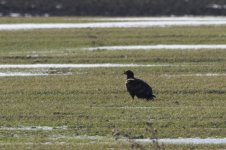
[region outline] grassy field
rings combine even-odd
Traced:
[[[81,48],[86,47],[123,45],[170,44],[226,44],[226,34],[221,31],[226,31],[226,26],[206,26],[204,27],[186,27],[115,29],[67,29],[57,30],[53,29],[41,30],[0,31],[0,64],[17,64],[54,63],[71,64],[88,63],[119,63],[128,64],[132,63],[145,64],[173,65],[171,66],[143,67],[127,68],[123,67],[109,68],[74,69],[70,68],[60,69],[0,69],[0,72],[26,72],[71,73],[70,75],[58,75],[39,77],[0,77],[0,149],[108,149],[112,148],[119,149],[133,149],[133,143],[128,141],[114,140],[111,129],[118,129],[122,134],[126,134],[130,138],[144,138],[153,137],[153,133],[146,132],[147,122],[151,120],[159,138],[198,137],[202,138],[213,137],[225,137],[226,129],[226,77],[226,51],[214,49],[208,50],[156,50],[146,51],[142,50],[132,51],[127,50],[123,51],[82,51]],[[121,74],[128,69],[134,70],[136,76],[145,80],[152,86],[157,97],[155,101],[131,100],[125,88],[125,77]],[[226,145],[161,145],[161,148],[170,149],[225,149]],[[52,18],[48,21],[42,18],[22,20],[22,22],[54,22],[60,22],[63,18]],[[102,139],[94,139],[78,138],[83,135],[106,137]],[[38,126],[45,126],[54,127],[50,131],[34,129]],[[142,148],[159,149],[155,144],[147,145]],[[17,22],[21,20],[12,20],[5,18],[1,23]],[[19,130],[24,127],[33,127],[34,130]],[[217,74],[211,77],[210,74]]]
[[[24,23],[79,23],[96,22],[102,22],[104,18],[102,17],[94,17],[96,18],[90,17],[13,17],[1,17],[0,22],[0,24],[7,24]]]

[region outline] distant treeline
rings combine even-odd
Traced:
[[[179,16],[184,15],[226,15],[226,0],[0,0],[0,15],[5,16],[14,14],[27,15],[36,15],[65,16],[166,16],[175,15]]]

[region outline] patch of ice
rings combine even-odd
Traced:
[[[84,48],[81,50],[87,50],[91,51],[100,50],[136,50],[140,49],[145,50],[151,50],[168,49],[172,49],[172,50],[176,49],[183,50],[188,49],[193,50],[193,49],[197,50],[202,49],[226,49],[226,45],[225,44],[207,45],[175,45],[171,44],[173,45],[137,45],[121,46],[106,46],[98,47]]]

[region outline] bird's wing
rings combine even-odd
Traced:
[[[142,97],[143,97],[150,94],[152,95],[152,89],[147,83],[142,80],[138,79],[133,79],[135,80],[131,80],[127,81],[127,88],[130,93],[131,90],[134,94],[135,92],[135,95]]]

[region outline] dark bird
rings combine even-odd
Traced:
[[[147,83],[140,79],[138,79],[134,77],[134,73],[132,71],[128,70],[129,71],[125,71],[124,74],[127,75],[126,85],[127,89],[127,90],[133,99],[134,99],[135,95],[138,98],[149,100],[153,100],[155,97],[155,95],[153,95],[152,89]]]

